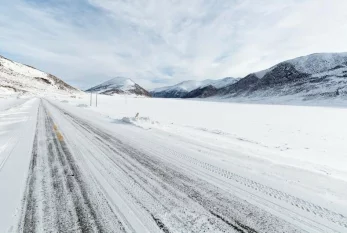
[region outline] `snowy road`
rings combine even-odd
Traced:
[[[18,222],[10,231],[17,232],[347,232],[347,219],[345,215],[310,201],[292,193],[287,192],[285,188],[279,189],[268,186],[266,182],[262,183],[257,179],[215,162],[214,158],[198,157],[190,148],[189,142],[182,142],[168,135],[153,137],[145,130],[128,125],[116,124],[107,126],[98,124],[70,109],[46,100],[37,100],[37,105],[33,104],[33,109],[37,109],[37,123],[26,187]],[[199,150],[204,148],[199,144]]]

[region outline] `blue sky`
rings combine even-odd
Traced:
[[[251,72],[264,69],[286,59],[317,52],[347,52],[347,0],[341,0],[217,0],[52,0],[2,0],[0,10],[0,54],[11,59],[34,66],[59,77],[71,84],[84,89],[116,76],[127,76],[147,88],[173,84],[190,79],[214,79],[228,76],[242,77]]]

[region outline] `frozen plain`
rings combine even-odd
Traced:
[[[343,232],[347,230],[347,156],[347,137],[346,108],[224,103],[196,101],[140,98],[117,96],[98,96],[98,107],[89,107],[89,95],[74,99],[51,98],[44,100],[35,98],[20,102],[11,99],[11,104],[3,100],[1,116],[0,134],[3,146],[0,155],[4,165],[0,172],[1,187],[15,186],[12,192],[1,192],[1,206],[5,206],[1,212],[0,228],[1,232],[29,229],[33,231],[63,229],[86,232],[104,231],[109,232],[261,232]],[[70,218],[54,220],[61,211],[71,212]],[[33,156],[36,155],[36,168],[32,170]],[[56,204],[65,201],[66,210]],[[85,209],[86,213],[76,211],[76,206]],[[11,137],[16,143],[3,143]],[[49,187],[57,184],[59,192]],[[3,151],[13,151],[8,157]],[[58,157],[65,157],[64,161],[59,161]],[[84,205],[76,200],[84,199]],[[65,195],[65,200],[58,199]]]

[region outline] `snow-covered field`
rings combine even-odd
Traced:
[[[70,100],[64,105],[80,106],[84,109],[95,112],[114,124],[130,124],[142,129],[149,138],[160,135],[165,135],[169,141],[164,143],[173,144],[180,148],[189,148],[197,153],[197,157],[217,164],[221,167],[235,171],[244,176],[304,199],[309,200],[346,215],[347,205],[347,150],[347,108],[282,105],[227,103],[166,99],[135,98],[123,96],[116,96],[112,97],[99,95],[98,100],[98,108],[93,101],[93,107],[89,106],[89,95],[77,100]],[[93,121],[91,114],[89,120]],[[135,117],[138,112],[139,116]]]
[[[18,141],[17,146],[10,144],[7,148],[15,151],[3,167],[7,169],[7,174],[0,170],[0,186],[9,185],[9,181],[16,181],[16,190],[24,191],[25,173],[29,174],[22,207],[18,206],[20,198],[10,193],[1,193],[0,206],[6,203],[6,212],[1,209],[0,231],[19,229],[32,229],[35,233],[39,227],[52,231],[77,227],[82,231],[89,225],[98,229],[112,229],[116,232],[200,232],[204,230],[208,232],[345,232],[347,228],[347,143],[347,108],[228,103],[165,99],[137,98],[130,96],[98,96],[98,108],[93,95],[93,106],[89,107],[90,95],[82,95],[75,98],[51,98],[47,100],[31,99],[12,109],[3,108],[0,129],[3,142],[10,134]],[[34,142],[33,158],[30,171],[23,169],[26,163],[28,170],[30,154],[19,151],[29,149],[28,141]],[[93,218],[83,219],[79,226],[76,222],[84,213],[74,212],[79,208],[94,212]],[[21,167],[21,175],[14,175],[9,172],[13,166]],[[23,125],[27,125],[24,141],[18,134]],[[48,183],[58,181],[58,190],[50,189]],[[51,220],[56,218],[65,223],[58,228]],[[72,187],[72,192],[67,192],[63,186]],[[70,218],[65,217],[64,212],[72,213]],[[13,118],[11,128],[6,121]],[[55,158],[64,158],[60,165]],[[37,118],[36,134],[33,125]],[[23,124],[25,118],[30,124]],[[17,226],[12,224],[16,221],[20,222]],[[10,168],[9,161],[14,161]],[[33,169],[33,162],[38,169]]]
[[[272,163],[284,164],[306,169],[347,180],[347,156],[347,121],[347,108],[280,105],[210,102],[174,99],[133,98],[128,96],[108,96],[98,95],[98,108],[95,107],[95,99],[93,99],[93,106],[90,107],[90,97],[85,95],[84,99],[69,100],[69,104],[77,106],[85,103],[88,109],[102,114],[120,122],[129,122],[144,128],[158,129],[172,133],[194,138],[221,147],[235,149],[241,152],[265,159]],[[138,112],[140,119],[133,119]],[[205,136],[200,138],[199,134]]]

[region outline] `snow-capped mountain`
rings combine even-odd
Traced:
[[[180,98],[182,97],[189,92],[197,88],[210,82],[210,80],[199,81],[191,80],[187,80],[189,81],[184,81],[175,85],[171,86],[161,87],[163,88],[157,88],[153,90],[150,92],[153,97],[172,98]]]
[[[239,78],[227,77],[225,78],[216,80],[212,80],[212,82],[207,85],[203,86],[200,87],[205,87],[209,85],[211,85],[216,88],[221,88],[232,84],[235,83],[241,79]]]
[[[182,98],[208,98],[206,97],[229,99],[238,98],[236,99],[245,98],[263,98],[283,97],[287,99],[297,99],[305,100],[312,99],[340,97],[347,98],[347,53],[318,53],[300,57],[282,62],[268,69],[250,74],[241,79],[234,80],[235,82],[225,85],[218,86],[214,85],[209,85],[201,86],[186,93],[180,96]]]
[[[100,94],[110,95],[119,94],[132,94],[144,96],[150,96],[149,92],[137,84],[132,80],[128,78],[122,77],[117,77],[100,84],[85,91],[90,92],[96,92]]]
[[[231,84],[237,82],[238,79],[237,79],[230,77],[226,77],[226,78],[215,80],[209,79],[200,81],[192,80],[184,81],[175,85],[159,88],[157,88],[151,91],[151,93],[153,97],[174,98],[183,98],[190,92],[194,90],[206,87],[211,86],[214,88],[221,88],[223,87]]]
[[[52,75],[39,70],[27,65],[21,64],[0,56],[0,92],[3,93],[13,94],[14,93],[22,94],[47,95],[53,95],[57,94],[60,95],[75,94],[82,93],[81,91],[67,84],[58,78]]]

